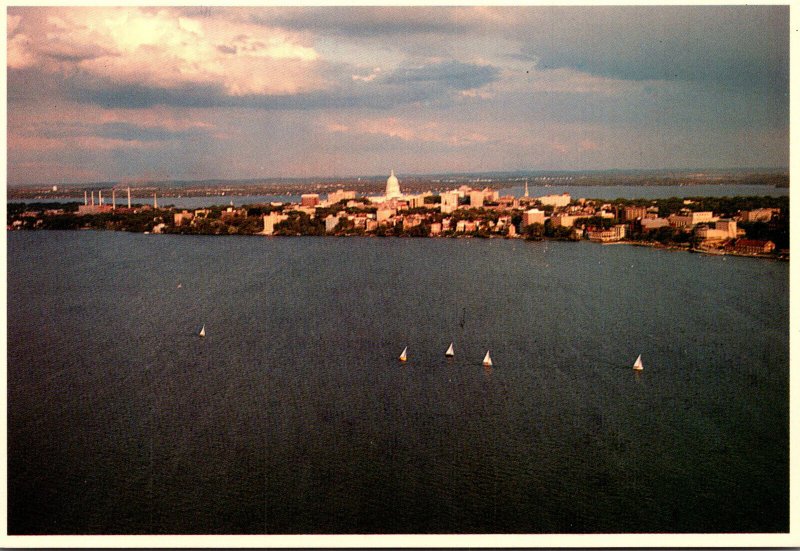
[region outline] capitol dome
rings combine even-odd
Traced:
[[[390,199],[402,196],[399,186],[399,181],[392,170],[390,175],[387,179],[385,195],[386,199]]]

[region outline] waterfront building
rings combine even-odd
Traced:
[[[710,227],[705,225],[702,225],[697,228],[696,232],[696,236],[700,239],[704,241],[722,241],[728,238],[728,233],[725,231]]]
[[[431,224],[430,229],[430,235],[433,236],[437,236],[441,234],[442,230],[442,224],[438,222],[435,222]]]
[[[508,229],[508,234],[507,232],[508,237],[516,237],[517,233],[516,228],[514,224],[509,224],[507,225]]]
[[[319,204],[320,200],[319,199],[319,194],[313,193],[306,194],[301,194],[301,206],[309,207],[313,207]]]
[[[403,229],[406,230],[418,226],[422,223],[422,217],[419,215],[407,215],[403,217],[402,225],[403,223]]]
[[[287,220],[289,216],[281,214],[275,211],[263,216],[263,220],[264,228],[262,232],[263,235],[273,235],[275,226],[282,221]]]
[[[440,207],[440,211],[445,214],[449,214],[458,208],[459,198],[458,192],[454,191],[445,192],[440,195],[441,200]]]
[[[744,254],[767,254],[773,252],[776,246],[774,242],[766,240],[740,239],[735,242],[734,250],[739,253]]]
[[[545,213],[538,209],[534,208],[524,212],[522,222],[523,226],[528,226],[536,223],[544,225],[545,221]]]
[[[626,234],[626,226],[623,224],[618,224],[607,230],[588,230],[588,236],[591,241],[600,242],[609,242],[618,241],[624,238]]]
[[[564,207],[568,205],[571,201],[571,196],[567,193],[559,195],[550,195],[538,197],[538,201],[543,205],[548,205],[556,207]]]
[[[339,224],[339,218],[333,215],[329,215],[324,219],[325,223],[325,229],[326,233],[330,233],[334,231],[335,227]]]
[[[174,213],[174,226],[181,226],[184,221],[190,221],[194,218],[194,214],[184,209],[181,213]]]
[[[368,218],[366,222],[366,231],[368,232],[372,232],[376,230],[377,230],[379,224],[378,224],[377,220],[370,218]]]

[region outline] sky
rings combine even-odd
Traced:
[[[151,7],[7,7],[7,156],[9,185],[126,181],[314,177],[402,174],[532,170],[580,170],[686,168],[785,167],[789,164],[789,6],[739,6],[507,7]]]

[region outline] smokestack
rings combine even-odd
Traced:
[[[92,190],[91,193],[91,205],[94,206],[95,204],[94,194],[94,190]]]
[[[88,204],[88,195],[86,191],[84,191],[84,206],[87,206]]]
[[[158,207],[157,199],[157,195],[154,191],[154,209],[157,209]]]
[[[101,207],[103,203],[102,194],[102,190],[98,190],[98,203]]]
[[[128,187],[127,190],[128,208],[129,210],[131,207],[131,196],[130,187]]]
[[[112,188],[112,211],[115,210],[115,188]]]

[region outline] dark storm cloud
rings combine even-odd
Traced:
[[[273,110],[301,110],[347,108],[370,108],[385,109],[418,101],[446,99],[451,92],[481,87],[498,79],[500,70],[493,66],[462,63],[453,61],[400,69],[380,77],[369,83],[355,83],[342,77],[351,73],[348,66],[330,66],[326,71],[340,80],[332,89],[302,93],[277,95],[230,95],[219,85],[187,85],[169,88],[134,84],[122,84],[94,79],[84,75],[74,76],[64,82],[69,99],[82,103],[95,104],[105,108],[124,108],[141,109],[159,105],[199,108],[234,107]]]
[[[123,122],[96,123],[88,122],[65,122],[54,125],[34,124],[20,133],[24,135],[30,135],[53,139],[67,139],[75,137],[97,137],[123,141],[152,142],[159,141],[184,140],[188,138],[197,137],[207,132],[201,128],[192,128],[184,130],[169,130],[164,128],[144,126]]]
[[[463,63],[454,61],[409,68],[400,68],[382,80],[389,84],[439,84],[449,88],[464,90],[481,87],[498,79],[499,75],[499,69],[492,66]]]
[[[249,15],[249,21],[258,25],[275,26],[295,30],[307,30],[327,34],[345,35],[351,37],[377,37],[437,33],[454,34],[466,31],[469,27],[451,16],[454,12],[454,8],[434,7],[317,7],[313,8],[269,8]]]
[[[591,74],[632,81],[653,80],[715,82],[743,88],[767,88],[788,90],[789,6],[706,6],[698,7],[676,6],[654,7],[639,7],[551,8],[530,12],[537,19],[539,28],[517,29],[515,36],[523,41],[522,53],[537,58],[539,68],[569,68]]]

